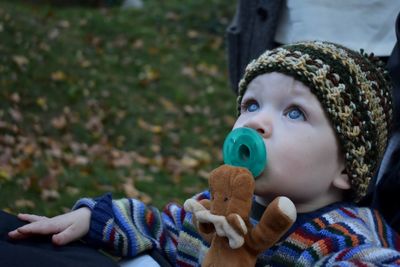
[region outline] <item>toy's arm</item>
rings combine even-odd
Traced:
[[[286,232],[293,224],[296,219],[297,214],[296,209],[292,201],[285,197],[277,197],[267,208],[264,212],[259,223],[252,229],[250,233],[249,246],[259,253],[273,246]]]
[[[213,223],[209,220],[206,219],[210,217],[210,211],[209,211],[211,203],[210,200],[206,199],[200,200],[202,201],[197,201],[193,199],[189,199],[185,201],[184,205],[184,209],[189,212],[193,214],[192,220],[193,224],[197,227],[200,232],[206,234],[210,234],[215,232],[215,229]]]
[[[243,235],[247,234],[247,227],[245,224],[245,223],[241,217],[237,214],[233,213],[234,214],[230,214],[226,217],[227,221],[229,224],[238,234]]]
[[[211,224],[211,226],[215,231],[218,236],[224,236],[228,238],[230,247],[233,248],[237,248],[243,245],[244,241],[244,237],[239,234],[236,231],[229,223],[226,217],[221,215],[217,215],[213,214],[197,201],[193,199],[189,199],[185,201],[184,206],[185,210],[193,213],[193,216],[199,229],[201,224]],[[238,224],[242,226],[241,232],[247,232],[247,228],[243,220],[236,214],[232,214],[232,216],[236,216],[239,222]]]
[[[202,221],[197,223],[199,230],[203,233],[208,234],[216,232],[220,236],[228,236],[230,235],[224,232],[227,231],[227,227],[222,225],[226,223],[230,225],[229,230],[234,230],[240,235],[245,235],[247,232],[247,228],[243,220],[239,215],[234,213],[226,216],[226,221],[223,216],[216,216],[210,213],[205,216],[201,215]],[[211,201],[207,199],[204,199],[198,202],[203,205],[206,210],[210,210],[211,205]],[[197,220],[195,215],[195,221]]]
[[[193,222],[198,226],[199,231],[200,231],[205,234],[211,234],[215,232],[215,228],[212,222],[195,222],[197,221]],[[207,199],[204,199],[198,202],[205,207],[205,209],[209,211],[211,206],[211,201]],[[197,220],[195,215],[193,220]]]

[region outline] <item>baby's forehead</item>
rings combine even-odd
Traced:
[[[275,89],[282,90],[281,92],[296,96],[306,96],[313,95],[309,87],[302,82],[289,75],[276,72],[272,72],[270,73],[266,73],[259,75],[252,80],[249,84],[245,94],[248,93],[254,93],[259,91],[271,89]]]

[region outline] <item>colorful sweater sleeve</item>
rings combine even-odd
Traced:
[[[367,208],[342,208],[324,215],[309,222],[300,227],[286,240],[279,246],[278,251],[271,260],[275,263],[295,264],[298,266],[400,266],[400,239],[397,233],[386,224],[383,219],[377,212]]]
[[[86,207],[90,208],[92,212],[90,228],[85,240],[95,246],[103,248],[112,253],[121,256],[133,257],[145,251],[155,249],[168,258],[171,263],[175,263],[176,259],[178,240],[179,234],[183,226],[184,221],[190,219],[182,207],[174,203],[168,204],[162,212],[153,207],[147,206],[138,200],[126,198],[118,200],[112,200],[111,194],[107,194],[97,199],[93,199],[85,198],[80,200],[75,204],[74,209],[82,207]],[[201,199],[207,197],[207,191],[194,196],[195,199]]]
[[[370,209],[360,209],[363,219],[342,221],[342,223],[336,223],[326,228],[326,232],[338,234],[339,235],[331,240],[331,245],[336,248],[334,251],[322,257],[316,262],[315,266],[400,266],[400,237],[384,220],[378,212]],[[352,213],[351,209],[342,209],[347,215],[356,217],[356,212]],[[321,244],[329,245],[322,240],[315,245],[321,250]]]

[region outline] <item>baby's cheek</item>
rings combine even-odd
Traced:
[[[308,161],[308,156],[306,151],[300,148],[301,144],[297,143],[289,142],[280,143],[279,149],[275,149],[268,154],[269,160],[268,164],[270,165],[272,172],[279,174],[290,175],[294,175],[304,167],[304,163]]]

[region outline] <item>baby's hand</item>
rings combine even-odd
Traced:
[[[91,213],[90,209],[84,207],[68,213],[51,218],[29,214],[18,214],[19,219],[30,222],[30,223],[16,229],[8,233],[9,237],[13,239],[23,239],[35,235],[52,235],[52,242],[57,245],[64,245],[80,238],[87,234],[89,230]]]

